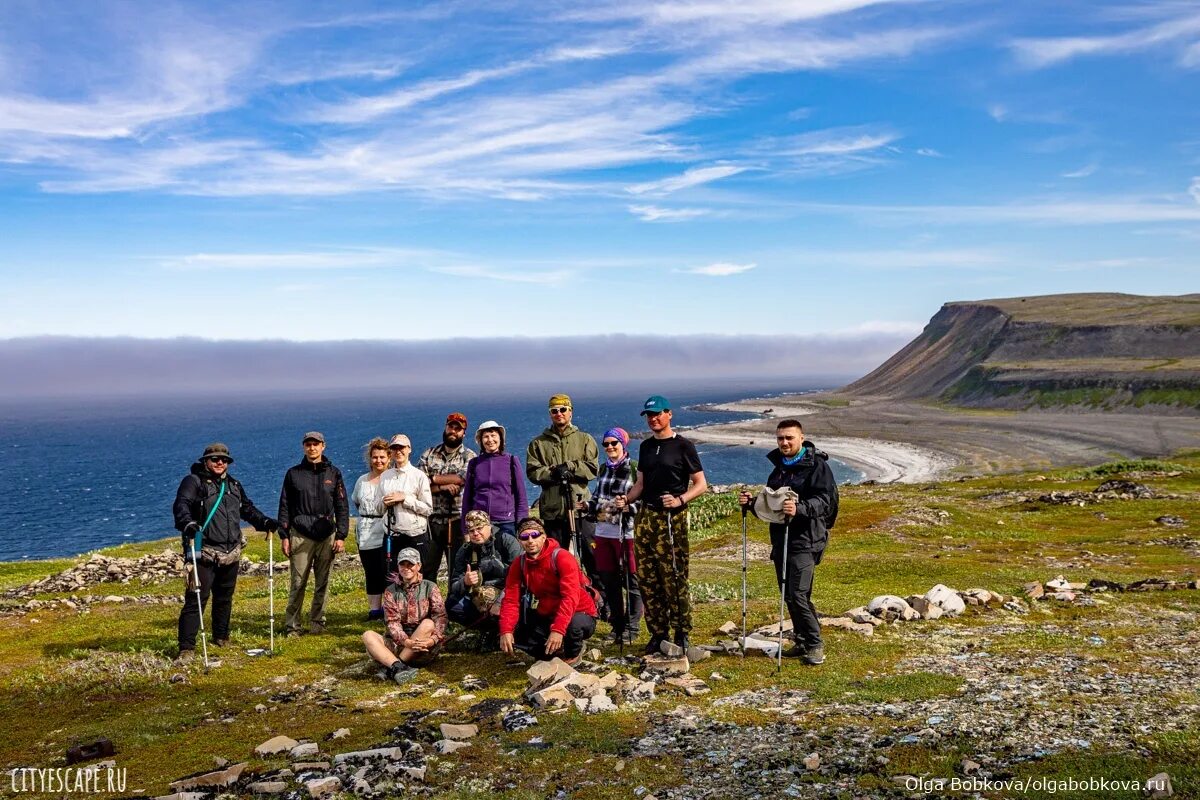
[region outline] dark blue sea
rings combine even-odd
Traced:
[[[407,433],[414,444],[414,462],[424,448],[439,442],[446,413],[460,410],[469,417],[468,444],[477,424],[492,417],[507,426],[509,450],[523,458],[527,442],[547,427],[547,391],[491,388],[445,396],[406,396],[403,392],[279,397],[159,398],[109,400],[60,400],[0,405],[0,561],[68,556],[120,543],[154,540],[173,534],[171,506],[178,483],[209,441],[225,441],[236,459],[231,472],[242,481],[251,499],[266,515],[275,516],[283,473],[301,459],[300,439],[306,430],[321,430],[328,440],[326,455],[343,470],[348,492],[365,468],[362,446],[374,436]],[[576,424],[599,439],[606,428],[619,424],[635,436],[645,430],[638,412],[647,394],[665,392],[675,408],[674,425],[679,428],[744,419],[748,415],[699,410],[697,406],[747,397],[815,390],[811,387],[741,384],[704,386],[571,388]],[[699,449],[709,483],[762,482],[767,472],[766,449],[700,444]],[[862,475],[841,463],[832,464],[838,481],[859,480]]]

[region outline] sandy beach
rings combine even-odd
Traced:
[[[835,458],[863,471],[867,480],[908,483],[932,481],[951,475],[997,473],[1102,463],[1121,458],[1167,457],[1180,450],[1200,447],[1200,418],[1193,415],[1065,411],[986,411],[907,401],[825,393],[745,399],[709,408],[757,415],[750,419],[689,430],[686,435],[698,441],[773,447],[774,428],[779,418],[800,417],[807,437]]]

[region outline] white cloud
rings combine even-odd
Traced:
[[[1200,222],[1200,207],[1194,204],[1135,198],[1131,199],[1028,202],[997,205],[864,205],[810,203],[799,206],[808,211],[850,215],[889,224],[907,224],[915,220],[925,224],[1008,224],[1015,223],[1078,226],[1163,222]]]
[[[906,335],[915,336],[923,330],[926,322],[875,320],[869,320],[853,326],[837,330],[834,334],[840,336],[857,336],[875,334]]]
[[[1200,14],[1195,14],[1191,5],[1192,12],[1160,23],[1109,36],[1077,36],[1015,39],[1009,46],[1020,63],[1035,70],[1087,55],[1107,55],[1137,52],[1175,44],[1187,39],[1180,61],[1183,65],[1190,66],[1197,39],[1200,35]]]
[[[716,166],[692,168],[680,175],[656,181],[637,184],[626,187],[627,192],[637,195],[643,194],[662,195],[725,178],[747,171],[748,167],[732,165],[716,165]]]
[[[1074,179],[1089,177],[1097,171],[1098,167],[1097,163],[1090,163],[1076,170],[1061,173],[1059,177]]]
[[[1192,182],[1189,188],[1189,192],[1193,199],[1200,205],[1200,176],[1192,178]]]
[[[940,158],[945,156],[937,150],[932,148],[918,148],[916,151],[917,154],[925,157]]]
[[[563,286],[575,279],[577,274],[572,270],[528,271],[512,271],[480,266],[447,266],[432,269],[431,271],[460,277],[490,280],[504,282],[553,286]]]
[[[227,270],[283,270],[287,271],[336,270],[420,265],[436,258],[444,259],[446,254],[428,250],[410,250],[394,248],[364,248],[356,249],[321,251],[302,251],[267,253],[200,253],[163,258],[160,265],[176,269]]]
[[[684,221],[711,214],[711,210],[699,208],[664,208],[652,205],[629,205],[628,209],[631,213],[639,217],[642,221],[651,222],[675,222]]]
[[[1002,104],[998,103],[992,103],[987,108],[987,112],[992,119],[998,122],[1002,122],[1009,118],[1010,113],[1008,108]]]
[[[685,273],[713,277],[725,277],[744,273],[756,268],[756,264],[713,263],[708,265],[682,269],[676,271]]]

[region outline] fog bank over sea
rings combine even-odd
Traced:
[[[569,389],[573,383],[628,384],[671,382],[706,384],[744,379],[834,387],[865,374],[901,347],[911,336],[911,331],[795,336],[655,336],[647,335],[567,336],[548,331],[535,335],[489,339],[290,341],[221,341],[196,338],[154,339],[127,338],[35,337],[0,340],[0,373],[8,377],[0,387],[0,400],[60,397],[218,395],[224,392],[264,393],[400,387],[425,394],[454,387],[516,387],[554,391]],[[522,321],[514,318],[514,329],[521,330]]]

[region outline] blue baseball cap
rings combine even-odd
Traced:
[[[660,395],[653,395],[645,401],[641,415],[649,413],[657,413],[670,410],[670,403],[666,398]]]

